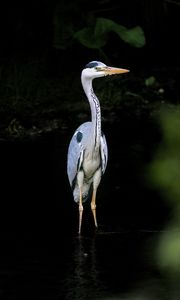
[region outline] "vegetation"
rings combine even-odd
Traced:
[[[160,118],[162,127],[163,135],[163,139],[162,143],[159,147],[154,160],[150,168],[151,180],[154,186],[163,194],[163,198],[167,201],[170,208],[172,212],[172,217],[169,222],[167,229],[160,238],[157,256],[159,266],[163,269],[169,274],[172,275],[176,274],[178,277],[180,274],[180,234],[179,236],[180,228],[180,201],[179,203],[180,195],[180,126],[180,106],[169,106],[165,108],[167,109],[161,111]]]

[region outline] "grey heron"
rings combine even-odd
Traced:
[[[91,122],[86,122],[79,126],[75,132],[69,144],[67,160],[67,168],[68,178],[73,191],[74,200],[79,206],[79,235],[81,232],[81,227],[83,211],[83,204],[87,199],[92,186],[91,208],[93,215],[95,226],[97,228],[96,209],[96,195],[97,189],[101,180],[101,177],[104,173],[106,169],[108,157],[108,150],[105,136],[101,130],[101,110],[99,101],[93,90],[92,83],[93,79],[109,75],[127,73],[129,70],[107,66],[103,63],[98,61],[92,61],[86,65],[81,74],[81,82],[85,93],[89,102],[91,111]]]

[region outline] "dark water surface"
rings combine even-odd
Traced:
[[[120,139],[114,138],[113,131],[108,133],[109,147],[109,164],[106,174],[98,192],[97,215],[99,223],[99,230],[95,233],[91,214],[88,204],[84,207],[83,232],[81,239],[77,236],[78,220],[78,207],[73,203],[71,191],[68,184],[66,172],[66,152],[70,136],[69,132],[59,133],[34,140],[21,141],[1,141],[1,147],[1,204],[1,230],[0,283],[0,294],[8,299],[17,299],[21,296],[26,299],[170,299],[166,281],[160,273],[155,263],[155,246],[159,236],[164,227],[167,216],[167,210],[162,201],[143,181],[146,163],[148,162],[150,155],[145,144],[141,143],[142,136],[137,143],[131,142],[122,134]]]
[[[123,299],[128,296],[131,299],[135,295],[140,297],[148,295],[148,299],[154,299],[154,294],[159,299],[165,299],[166,291],[166,287],[161,278],[154,265],[152,255],[153,248],[150,242],[146,243],[156,233],[137,232],[105,233],[104,231],[98,233],[92,237],[84,237],[66,236],[58,235],[58,231],[50,237],[41,236],[35,237],[27,233],[18,238],[7,241],[8,237],[4,242],[8,248],[1,258],[1,293],[14,299],[21,297],[28,299],[110,299],[114,298]]]

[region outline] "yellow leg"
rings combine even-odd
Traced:
[[[93,214],[94,220],[94,222],[97,229],[98,225],[97,227],[96,211],[96,190],[94,189],[93,191],[91,203],[91,209]]]
[[[77,175],[77,181],[79,189],[79,234],[81,234],[81,230],[82,216],[83,212],[82,197],[82,189],[83,185],[84,175],[83,171],[79,171]]]
[[[79,207],[79,234],[81,234],[81,230],[82,218],[83,211],[82,198],[82,192],[80,188],[80,192]]]

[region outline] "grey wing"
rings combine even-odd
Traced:
[[[106,169],[108,158],[108,149],[106,139],[104,134],[102,132],[101,139],[101,161],[102,171],[103,175]]]
[[[90,128],[90,122],[85,122],[87,123],[82,124],[75,132],[70,142],[68,150],[67,163],[67,172],[69,180],[71,186],[73,186],[74,182],[75,179],[78,172],[81,167],[83,160],[84,153],[83,142],[85,135],[87,136],[88,133]]]
[[[73,184],[73,182],[76,178],[77,173],[81,166],[83,157],[83,150],[81,146],[77,141],[76,138],[77,132],[75,132],[70,142],[68,150],[67,165],[67,172],[69,180],[71,187]]]

